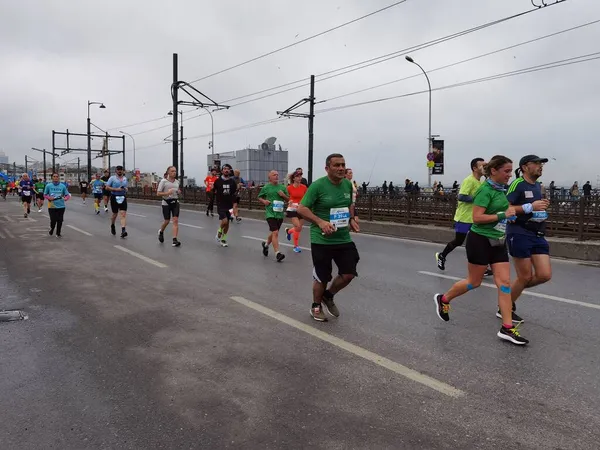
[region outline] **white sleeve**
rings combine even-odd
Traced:
[[[164,179],[162,179],[159,183],[157,190],[157,192],[163,192],[166,184],[166,180]]]

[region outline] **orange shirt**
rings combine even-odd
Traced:
[[[306,186],[301,183],[298,187],[294,187],[294,185],[288,185],[287,190],[290,196],[289,206],[288,210],[296,210],[300,202],[305,194],[307,190]]]
[[[205,178],[204,183],[205,181],[206,191],[208,192],[212,191],[214,184],[214,183],[218,178],[218,177],[210,175],[209,175]]]

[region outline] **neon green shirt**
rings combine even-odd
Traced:
[[[473,216],[473,203],[464,202],[459,200],[457,208],[455,213],[454,220],[456,222],[469,223],[473,223],[472,214]],[[469,196],[474,198],[482,183],[471,174],[462,181],[460,188],[459,195]]]
[[[488,182],[484,182],[476,194],[473,204],[485,208],[485,214],[491,215],[506,211],[509,207],[509,203],[505,193],[492,187]],[[485,224],[473,224],[471,231],[483,236],[494,239],[499,239],[505,236],[507,219]]]

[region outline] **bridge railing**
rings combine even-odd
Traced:
[[[389,194],[367,192],[367,194],[358,194],[356,205],[357,213],[361,218],[371,221],[384,221],[414,225],[434,225],[451,227],[457,204],[456,195],[451,193],[437,194],[397,193]],[[600,194],[595,194],[589,197],[569,198],[552,198],[548,211],[547,236],[568,237],[580,240],[600,240]],[[251,210],[264,210],[263,205],[256,199],[260,188],[256,187],[251,189],[243,189],[240,194],[240,207]],[[193,204],[207,204],[207,195],[204,189],[196,188],[184,188],[182,202]],[[147,186],[129,188],[128,197],[133,198],[159,201],[156,191]],[[77,188],[73,186],[72,191],[77,192]]]

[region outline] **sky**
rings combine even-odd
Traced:
[[[324,174],[324,160],[329,153],[342,152],[357,181],[404,183],[406,177],[427,186],[428,83],[418,67],[403,58],[408,53],[428,72],[432,87],[432,133],[445,140],[445,175],[432,177],[447,186],[468,176],[470,159],[503,154],[514,160],[531,153],[550,158],[542,180],[570,186],[573,181],[600,183],[600,169],[591,142],[597,121],[600,96],[600,59],[501,79],[440,90],[441,87],[600,52],[600,22],[441,70],[435,69],[600,19],[600,3],[596,0],[568,0],[479,31],[415,51],[399,52],[461,31],[532,9],[531,0],[408,0],[399,5],[298,45],[191,84],[218,104],[234,105],[278,90],[232,101],[228,100],[317,75],[314,138],[314,177]],[[171,135],[172,53],[179,54],[179,81],[192,82],[390,5],[395,0],[302,0],[170,0],[108,0],[89,2],[70,0],[26,0],[0,3],[0,149],[20,165],[26,156],[42,159],[31,147],[52,149],[51,130],[86,133],[87,101],[104,102],[106,109],[91,106],[91,122],[117,136],[121,130],[135,136],[135,166],[145,172],[161,173],[171,163],[172,145],[163,141]],[[310,94],[305,80],[299,88],[213,113],[216,153],[256,147],[273,135],[289,154],[290,168],[307,167],[308,120],[292,118],[253,127],[244,126],[277,118],[277,114]],[[205,175],[212,120],[203,111],[183,106],[184,124],[185,175],[201,179]],[[397,51],[396,58],[326,80],[324,73]],[[335,100],[339,96],[407,77],[412,78]],[[126,138],[126,166],[133,168],[132,138]],[[404,97],[340,109],[335,108],[395,96]],[[70,145],[85,148],[85,138],[72,138]],[[65,162],[85,153],[64,155]],[[101,140],[94,139],[93,149],[101,149]],[[308,113],[308,105],[296,111]]]

